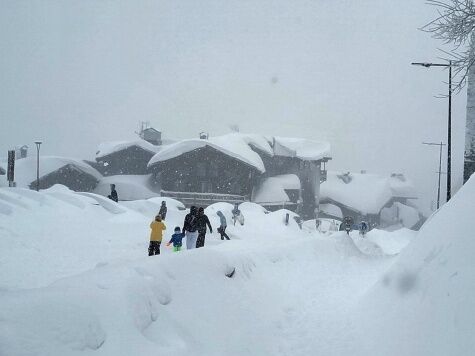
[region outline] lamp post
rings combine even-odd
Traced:
[[[449,101],[448,102],[448,121],[447,154],[447,201],[449,201],[451,197],[451,115],[452,93],[452,60],[447,63],[430,63],[414,62],[410,64],[422,66],[427,68],[434,67],[449,67],[448,97]]]
[[[439,169],[437,173],[438,173],[438,182],[437,201],[437,209],[439,209],[440,205],[440,188],[441,178],[442,170],[441,172],[442,154],[442,147],[446,145],[441,142],[439,143],[427,142],[423,142],[422,144],[426,145],[439,146]]]
[[[37,150],[37,177],[36,186],[36,190],[39,191],[39,161],[40,147],[42,143],[42,141],[35,141],[36,146]]]

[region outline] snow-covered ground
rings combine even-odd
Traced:
[[[472,355],[475,349],[475,270],[472,265],[475,243],[468,222],[474,211],[475,183],[473,178],[452,200],[430,219],[418,234],[405,229],[392,232],[373,230],[364,240],[356,232],[348,236],[343,232],[320,234],[308,223],[301,231],[293,219],[285,226],[285,210],[268,213],[257,204],[245,203],[239,206],[245,217],[245,226],[232,226],[230,204],[218,203],[205,209],[215,230],[218,225],[217,211],[221,210],[228,220],[230,241],[221,241],[215,231],[207,236],[205,248],[174,253],[162,244],[162,256],[147,257],[149,224],[159,208],[162,197],[116,204],[99,195],[74,193],[59,185],[38,193],[31,190],[0,188],[0,355],[260,355]],[[175,226],[181,226],[185,213],[180,203],[168,199],[167,239]],[[235,269],[232,279],[225,275]]]

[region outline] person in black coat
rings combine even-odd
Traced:
[[[192,249],[196,248],[196,244],[198,236],[198,221],[197,210],[195,206],[190,207],[190,213],[185,216],[184,223],[182,230],[186,237],[186,243],[187,249]]]
[[[161,205],[158,216],[159,215],[161,216],[162,220],[165,220],[167,212],[167,208],[166,203],[165,201],[162,201]]]
[[[205,242],[205,237],[207,230],[207,225],[211,234],[212,232],[212,228],[210,222],[208,218],[204,213],[204,209],[201,206],[198,210],[198,217],[197,221],[198,231],[198,236],[197,240],[196,247],[197,248],[203,247]]]
[[[108,195],[108,198],[116,202],[118,202],[118,195],[116,190],[115,189],[115,184],[112,184],[110,185],[111,193],[112,194]]]

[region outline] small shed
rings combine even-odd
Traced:
[[[159,131],[155,129],[150,127],[143,130],[142,130],[141,134],[141,138],[146,141],[156,146],[162,145],[162,141],[161,137],[162,133]]]
[[[40,156],[39,167],[39,189],[46,189],[56,184],[61,184],[67,186],[70,190],[88,192],[93,190],[102,177],[100,173],[83,161],[71,158],[52,156]],[[15,180],[18,187],[28,187],[32,189],[37,189],[36,161],[36,157],[27,157],[16,162],[15,169]]]

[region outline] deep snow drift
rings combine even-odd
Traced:
[[[474,210],[475,183],[473,179],[416,234],[407,230],[391,232],[372,231],[364,240],[354,233],[348,238],[345,233],[320,234],[308,227],[300,230],[293,219],[285,226],[283,210],[268,214],[258,205],[246,202],[240,206],[246,221],[244,226],[232,226],[230,204],[215,204],[206,209],[214,229],[219,225],[216,211],[221,210],[227,216],[231,241],[220,241],[216,232],[207,235],[205,248],[174,253],[164,246],[162,256],[147,257],[148,225],[159,208],[161,198],[116,204],[94,194],[80,195],[58,186],[40,193],[19,189],[0,188],[0,355],[365,355],[468,355],[473,353],[475,273],[472,264],[475,247],[468,221]],[[169,232],[177,225],[181,225],[185,212],[177,201],[168,200],[169,209],[166,221]],[[233,268],[236,272],[232,278],[225,277]],[[396,255],[412,240],[401,256]]]

